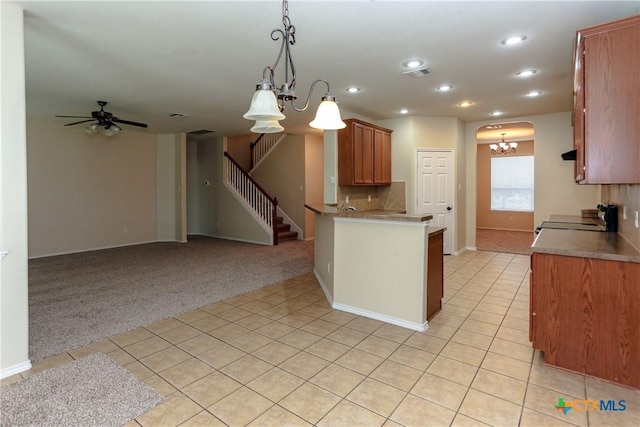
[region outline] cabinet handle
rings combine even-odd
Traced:
[[[536,316],[536,312],[532,312],[532,316]]]

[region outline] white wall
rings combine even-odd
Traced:
[[[580,215],[580,209],[593,208],[598,202],[600,190],[598,185],[577,185],[574,180],[574,162],[561,160],[561,154],[573,149],[573,132],[570,112],[510,118],[508,122],[527,121],[534,125],[535,193],[534,225],[538,224],[552,214]],[[476,247],[475,231],[476,227],[476,177],[477,173],[476,132],[480,126],[501,122],[498,120],[467,123],[466,127],[467,171],[467,247]]]
[[[27,150],[29,197],[29,256],[36,257],[113,247],[155,241],[157,233],[157,182],[156,135],[127,129],[117,135],[110,137],[88,135],[82,126],[66,127],[59,120],[31,120],[27,120]]]
[[[0,2],[0,91],[2,95],[0,105],[0,251],[9,251],[0,262],[0,379],[30,368],[30,362],[28,356],[28,261],[27,190],[26,129],[23,22],[23,10],[5,2]]]

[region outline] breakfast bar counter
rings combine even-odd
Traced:
[[[430,226],[431,215],[409,215],[396,211],[359,211],[341,210],[334,206],[324,205],[306,205],[314,214],[315,240],[314,273],[333,308],[372,318],[416,330],[426,330],[429,319],[439,311],[441,306],[443,279],[443,262],[442,239],[445,228]]]

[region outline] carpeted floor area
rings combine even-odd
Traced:
[[[21,381],[2,388],[0,422],[1,426],[32,426],[36,427],[79,426],[120,426],[132,420],[153,408],[165,399],[158,393],[108,356],[102,353],[97,353],[31,376]]]
[[[32,362],[75,348],[209,304],[309,272],[313,267],[313,241],[286,241],[276,246],[266,246],[190,235],[188,243],[155,243],[36,259],[29,261],[29,354]]]
[[[476,246],[478,250],[527,255],[532,254],[531,246],[535,238],[535,233],[523,231],[511,231],[487,229],[482,229],[478,228],[476,231]]]

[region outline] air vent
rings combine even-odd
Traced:
[[[189,134],[198,135],[202,135],[218,132],[215,130],[201,129],[203,130],[198,130],[189,132]]]
[[[418,77],[422,77],[427,75],[431,73],[429,69],[425,67],[425,68],[411,70],[403,72],[402,74],[413,78]]]

